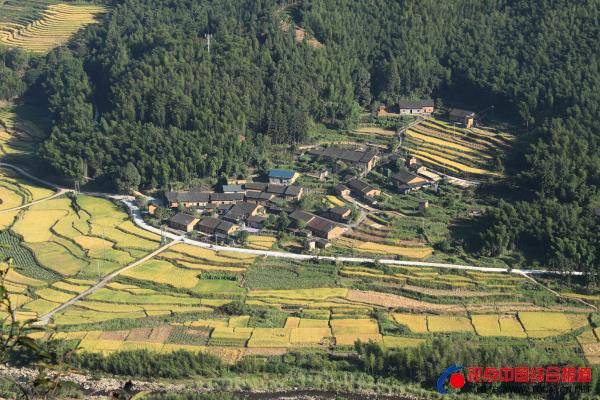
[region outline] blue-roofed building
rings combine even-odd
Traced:
[[[299,175],[298,173],[292,170],[278,169],[274,169],[269,172],[269,183],[273,184],[286,185],[290,185],[294,183],[298,179]]]

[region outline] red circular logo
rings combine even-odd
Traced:
[[[454,373],[450,376],[449,381],[449,383],[452,388],[457,389],[461,389],[465,384],[465,378],[463,374],[461,373]]]

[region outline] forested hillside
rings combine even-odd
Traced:
[[[313,120],[335,127],[353,126],[360,109],[407,96],[429,95],[479,110],[493,104],[523,128],[518,153],[507,170],[514,174],[497,192],[510,194],[486,220],[481,245],[482,252],[495,256],[515,248],[557,268],[591,270],[600,262],[600,236],[598,219],[600,170],[598,117],[600,98],[598,2],[559,0],[516,1],[504,0],[398,0],[394,1],[312,0],[282,10],[282,1],[124,0],[116,3],[101,25],[90,27],[71,48],[52,52],[37,66],[30,98],[46,98],[55,123],[39,154],[61,174],[79,180],[82,176],[118,178],[118,168],[133,162],[145,186],[160,187],[176,180],[243,172],[246,165],[259,165],[265,159],[269,143],[302,142]],[[291,30],[285,33],[280,26],[286,13],[324,45],[317,48],[296,44]],[[205,34],[212,34],[210,53]]]

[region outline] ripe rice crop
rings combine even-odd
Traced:
[[[97,17],[108,10],[102,6],[75,4],[55,4],[49,5],[43,13],[41,18],[33,21],[26,25],[14,24],[1,26],[0,35],[0,43],[4,44],[11,47],[19,47],[35,53],[45,53],[56,47],[65,44],[80,29],[86,26],[97,22]]]
[[[6,280],[10,282],[16,283],[28,286],[43,286],[46,284],[44,281],[28,277],[21,274],[11,268],[7,271]]]
[[[526,335],[516,318],[511,316],[500,316],[493,314],[489,315],[473,315],[471,318],[473,324],[475,328],[476,333],[481,336],[500,336],[524,338],[527,336]]]
[[[370,134],[379,135],[387,137],[391,137],[396,135],[396,132],[392,130],[385,129],[377,127],[365,126],[358,128],[356,132],[358,133],[365,134]]]
[[[473,332],[473,327],[469,319],[465,317],[443,316],[427,316],[427,320],[428,330],[433,333],[440,332]]]
[[[37,299],[24,305],[23,309],[35,312],[39,315],[45,314],[51,311],[61,304],[43,299]]]
[[[315,319],[301,318],[298,327],[301,328],[329,328],[329,323],[328,319]]]
[[[284,328],[290,329],[293,328],[299,328],[300,318],[296,317],[288,317],[286,320]]]
[[[249,292],[249,297],[272,297],[289,300],[289,299],[308,300],[314,301],[315,300],[323,300],[334,297],[345,298],[348,292],[348,290],[344,288],[314,288],[312,289],[279,290],[254,290]]]
[[[556,312],[519,312],[518,317],[529,337],[544,337],[562,334],[570,330],[571,330],[571,324],[565,314]]]
[[[406,131],[406,135],[410,137],[418,139],[423,141],[444,147],[448,147],[452,148],[468,153],[477,153],[478,150],[467,146],[461,145],[457,143],[451,141],[440,139],[414,131],[410,129]]]
[[[329,328],[312,327],[312,328],[304,327],[306,328],[295,328],[291,329],[290,336],[290,343],[292,344],[301,345],[318,344],[322,342],[324,338],[333,336]]]
[[[428,333],[426,316],[424,315],[403,314],[399,313],[394,313],[392,316],[397,323],[403,325],[407,326],[412,332],[417,333]]]
[[[49,228],[56,223],[61,218],[65,217],[68,213],[66,211],[58,210],[36,210],[30,209],[21,216],[15,223],[12,228],[14,232],[22,236],[24,241],[30,243],[35,243],[46,242],[50,240],[52,236]]]
[[[423,259],[429,257],[433,251],[430,247],[404,247],[394,246],[371,242],[367,242],[352,240],[353,239],[342,238],[336,242],[346,247],[357,249],[364,252],[377,254],[396,255],[417,259]]]
[[[23,197],[11,190],[4,187],[0,186],[0,210],[4,210],[20,206],[23,202]]]
[[[333,334],[337,337],[339,335],[362,334],[379,334],[379,327],[377,321],[370,319],[332,319],[330,323]]]
[[[573,330],[588,326],[589,323],[587,314],[565,314]]]
[[[289,347],[290,343],[290,330],[282,328],[255,328],[247,345],[249,348],[256,347],[275,348],[284,347]]]
[[[10,212],[0,213],[0,229],[6,229],[10,228],[13,224],[15,220],[15,219],[19,213],[19,211],[14,211]]]
[[[447,166],[455,170],[468,173],[479,175],[484,175],[497,176],[500,174],[485,169],[477,168],[468,166],[464,164],[460,163],[435,155],[428,153],[424,151],[414,150],[410,150],[411,154],[415,155],[419,159],[421,155],[428,159],[434,160],[443,166]]]
[[[63,291],[76,293],[80,293],[84,291],[90,287],[89,285],[77,285],[62,281],[58,282],[55,282],[52,286],[57,289]]]

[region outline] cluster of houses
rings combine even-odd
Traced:
[[[433,114],[435,110],[435,105],[433,99],[421,99],[419,100],[400,100],[397,105],[390,107],[401,116],[413,115],[418,116],[429,116]],[[470,128],[474,125],[476,117],[476,113],[472,111],[458,108],[451,108],[448,112],[448,117],[451,121],[459,123],[465,126],[466,128]],[[380,117],[384,117],[391,114],[386,106],[383,105],[378,108],[377,115]]]
[[[373,169],[379,159],[376,151],[370,150],[353,150],[332,146],[321,149],[315,149],[309,150],[308,154],[316,158],[320,157],[328,160],[336,165],[339,163],[343,163],[351,167],[353,167],[362,172],[368,172]]]
[[[318,247],[328,247],[328,241],[345,233],[346,227],[341,223],[348,222],[352,213],[351,209],[344,207],[335,207],[322,211],[321,216],[294,209],[282,209],[271,202],[275,199],[300,200],[304,193],[304,188],[294,184],[299,175],[296,171],[285,170],[272,170],[269,174],[269,182],[249,182],[241,184],[223,185],[220,192],[209,191],[201,188],[188,191],[171,191],[164,194],[169,208],[195,208],[200,213],[209,215],[201,218],[181,211],[169,219],[169,226],[174,229],[186,232],[198,231],[221,241],[227,241],[240,230],[250,228],[257,230],[263,229],[267,219],[267,212],[276,213],[288,212],[290,219],[296,223],[290,230],[305,237],[313,237],[323,239],[315,242]]]

